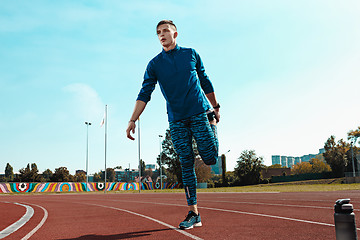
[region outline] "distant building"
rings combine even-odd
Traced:
[[[316,157],[316,154],[307,154],[309,155],[305,155],[301,157],[301,162],[310,162],[310,160]]]
[[[285,156],[281,156],[281,165],[284,167],[288,167],[287,165],[288,161],[287,163],[287,157]]]
[[[222,160],[220,155],[218,158],[218,159],[217,163],[215,165],[211,165],[211,170],[215,175],[219,175],[222,174]]]
[[[156,165],[154,164],[146,164],[145,169],[152,169],[150,170],[155,171],[156,169]]]
[[[114,169],[115,175],[115,181],[120,182],[130,182],[135,181],[135,176],[136,178],[139,174],[139,170],[137,169],[131,169],[127,168],[125,169]]]
[[[273,155],[272,158],[272,165],[279,164],[281,165],[281,162],[280,155]]]
[[[310,162],[310,160],[317,157],[317,155],[323,154],[325,151],[324,147],[323,149],[319,149],[319,153],[317,154],[312,154],[304,155],[300,157],[284,156],[276,155],[272,155],[272,165],[279,164],[284,167],[291,167],[302,162]]]
[[[295,158],[290,156],[288,157],[287,158],[287,166],[291,168],[295,163]]]

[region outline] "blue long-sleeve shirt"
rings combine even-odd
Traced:
[[[178,121],[206,111],[211,108],[205,94],[214,92],[213,86],[205,72],[203,64],[198,53],[194,49],[179,47],[177,44],[175,48],[167,52],[164,50],[150,61],[145,72],[143,84],[137,99],[146,103],[151,100],[151,95],[157,82],[159,83],[162,93],[167,103],[168,121]]]

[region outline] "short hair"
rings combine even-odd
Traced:
[[[168,24],[174,27],[176,31],[177,29],[177,28],[175,24],[174,24],[172,20],[161,20],[157,25],[156,30],[157,30],[159,26],[164,24]]]

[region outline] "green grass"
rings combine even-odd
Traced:
[[[300,192],[329,191],[333,191],[360,190],[360,183],[349,184],[345,184],[341,183],[341,180],[336,180],[318,181],[314,181],[292,182],[286,183],[266,184],[254,185],[250,186],[230,187],[216,188],[198,189],[198,192]],[[17,195],[19,194],[24,195],[51,194],[104,194],[104,192],[53,192],[51,193],[9,193],[0,195]],[[162,190],[141,190],[141,193],[182,193],[185,191],[182,189],[166,189]],[[107,194],[139,193],[139,190],[129,190],[127,191],[108,191]]]
[[[301,192],[324,191],[333,191],[356,190],[360,190],[360,183],[354,184],[311,184],[297,185],[293,184],[285,185],[257,185],[253,186],[233,187],[226,188],[206,189],[199,189],[198,193],[199,192]]]
[[[288,184],[268,184],[249,186],[234,187],[212,188],[202,189],[198,189],[198,192],[302,192],[325,191],[337,191],[356,190],[360,190],[360,183],[350,184],[342,184],[338,183],[332,184],[307,184],[309,183],[302,184],[300,183],[296,184],[290,183]],[[163,190],[142,190],[141,193],[183,193],[184,189],[165,189]],[[138,191],[119,191],[113,193],[138,193]]]

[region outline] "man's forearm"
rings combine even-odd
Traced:
[[[206,94],[206,96],[210,102],[213,107],[217,106],[218,104],[217,100],[216,99],[215,93],[213,92]]]
[[[136,121],[140,116],[144,110],[146,106],[146,103],[140,100],[137,100],[135,104],[134,110],[132,115],[130,119],[130,121]]]

